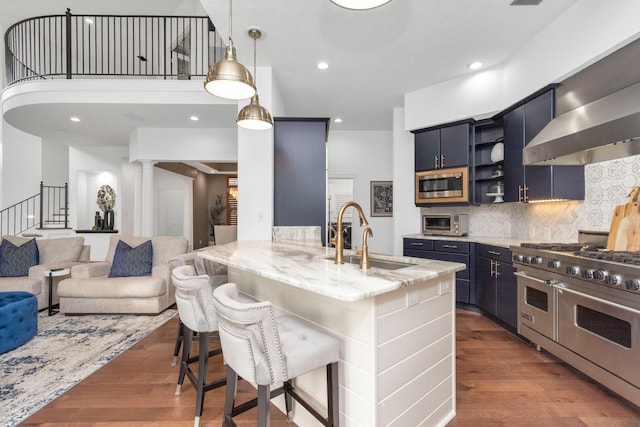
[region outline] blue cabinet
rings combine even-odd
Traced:
[[[517,285],[514,268],[511,261],[511,251],[505,248],[486,244],[476,244],[476,275],[475,280],[477,300],[477,305],[485,311],[514,329],[517,328]]]
[[[474,244],[467,242],[445,240],[427,239],[404,238],[403,245],[403,255],[407,256],[444,261],[456,262],[465,264],[467,268],[456,273],[456,301],[466,303],[475,304],[475,290],[472,284],[475,271],[475,257],[473,256]]]
[[[275,118],[274,123],[274,226],[320,226],[322,231],[322,240],[325,245],[326,227],[325,215],[326,207],[326,144],[329,119],[321,119]]]
[[[469,153],[470,121],[462,123],[454,124],[445,126],[416,131],[414,132],[415,160],[414,168],[416,172],[438,169],[459,167],[469,165]]]
[[[522,166],[522,149],[553,119],[555,112],[555,102],[554,89],[551,88],[535,94],[523,102],[511,108],[503,115],[504,139],[504,202],[526,202],[534,200],[557,199],[584,200],[584,166]]]

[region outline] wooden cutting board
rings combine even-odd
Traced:
[[[627,202],[616,206],[611,224],[610,230],[607,243],[607,249],[611,250],[640,251],[640,202],[638,202],[638,196],[640,193],[640,186],[633,186]]]

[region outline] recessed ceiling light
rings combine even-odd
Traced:
[[[333,121],[336,123],[342,123],[342,119],[341,118],[337,118]]]
[[[80,122],[80,119],[79,118],[74,116],[75,117],[71,117],[70,120],[74,122]]]
[[[385,4],[391,0],[330,0],[335,4],[344,8],[348,9],[359,10],[363,10],[375,8]]]
[[[325,70],[329,68],[329,67],[328,63],[324,62],[320,62],[317,64],[317,68],[321,70]]]
[[[191,115],[190,120],[194,121],[198,121],[200,119],[196,116],[192,116]]]
[[[468,68],[471,70],[476,70],[482,67],[482,62],[476,61],[474,61],[468,65]]]

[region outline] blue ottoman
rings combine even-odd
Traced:
[[[37,332],[37,300],[36,296],[28,292],[17,291],[15,292],[0,292],[0,354],[4,353],[17,347],[29,341]]]

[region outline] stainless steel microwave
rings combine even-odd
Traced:
[[[425,235],[460,236],[464,236],[468,234],[468,229],[469,223],[467,214],[422,214],[422,233]]]
[[[442,169],[420,172],[416,172],[415,181],[415,200],[416,204],[432,203],[465,203],[469,201],[468,186],[468,173],[469,171],[467,167]]]

